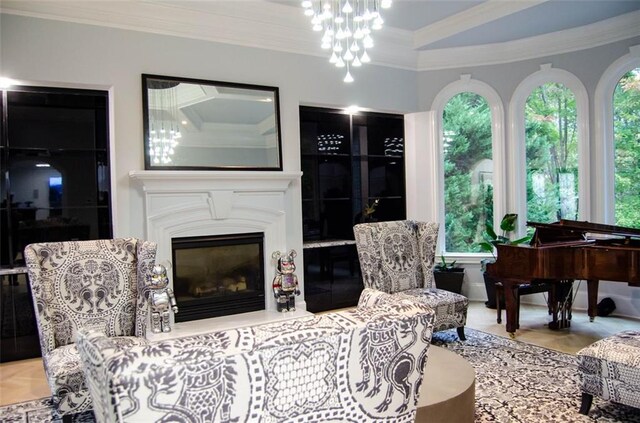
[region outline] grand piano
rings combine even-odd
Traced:
[[[588,292],[588,314],[592,322],[597,314],[598,286],[600,280],[626,282],[631,286],[640,287],[640,229],[569,220],[563,220],[550,224],[527,222],[527,226],[537,228],[529,245],[497,245],[497,261],[487,265],[487,273],[503,285],[506,310],[506,330],[513,337],[517,328],[517,306],[516,291],[520,285],[529,284],[533,281],[551,284],[549,299],[550,313],[554,314],[553,321],[557,323],[558,303],[562,303],[562,299],[557,298],[556,293],[561,291],[570,296],[571,290],[557,290],[552,288],[578,280],[586,280]],[[571,304],[571,297],[565,303]],[[566,315],[571,316],[570,308]]]

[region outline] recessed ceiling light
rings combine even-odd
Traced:
[[[46,168],[50,167],[50,164],[44,163],[39,163],[34,166],[41,168]]]

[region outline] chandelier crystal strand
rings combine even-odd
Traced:
[[[380,13],[380,8],[387,8],[391,6],[392,0],[303,0],[301,4],[304,9],[304,14],[310,17],[313,31],[322,32],[321,48],[330,51],[330,57],[329,62],[340,68],[346,67],[345,83],[354,82],[350,71],[352,67],[359,67],[363,64],[371,61],[368,52],[374,45],[372,31],[377,31],[381,29],[384,22]]]

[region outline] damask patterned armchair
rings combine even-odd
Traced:
[[[438,232],[438,224],[430,222],[418,222],[410,220],[356,224],[353,228],[365,288],[370,288],[406,297],[415,297],[435,310],[436,316],[434,331],[438,331],[456,328],[460,339],[465,341],[464,330],[468,307],[468,300],[465,296],[436,288],[433,273]]]
[[[129,422],[301,422],[383,422],[412,423],[415,419],[418,398],[432,333],[434,311],[413,299],[408,300],[386,294],[371,295],[365,290],[361,304],[355,309],[280,322],[156,342],[119,352],[112,339],[93,331],[84,331],[79,334],[78,346],[94,401],[94,414],[98,423]]]
[[[24,250],[34,304],[44,366],[54,405],[59,414],[67,421],[72,414],[81,412],[91,408],[91,398],[86,385],[82,366],[75,342],[77,332],[82,329],[93,329],[106,334],[117,348],[126,348],[146,343],[147,305],[148,291],[145,287],[147,274],[155,262],[156,244],[133,238],[29,244]]]

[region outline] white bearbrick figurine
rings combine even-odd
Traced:
[[[153,333],[167,332],[171,332],[170,319],[170,311],[177,313],[178,309],[175,297],[173,291],[168,286],[168,280],[166,268],[160,264],[156,264],[152,269],[150,280],[150,293],[149,298],[151,322],[151,329]]]

